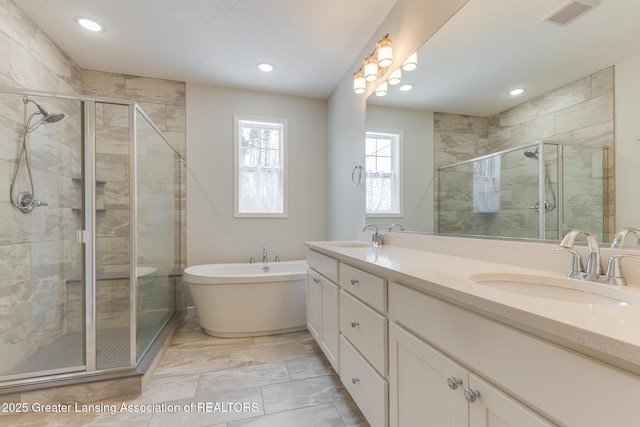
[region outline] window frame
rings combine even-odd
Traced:
[[[288,218],[288,125],[286,119],[269,117],[234,114],[234,218]],[[282,173],[282,211],[273,213],[269,212],[240,212],[240,184],[239,179],[240,167],[239,162],[240,158],[241,136],[240,127],[245,122],[250,122],[261,123],[267,125],[276,125],[281,127],[282,133],[280,140]]]
[[[370,212],[365,201],[365,213],[367,217],[378,217],[397,218],[404,217],[403,194],[403,180],[402,139],[403,139],[402,130],[394,129],[367,128],[365,132],[365,145],[367,138],[383,136],[384,137],[392,136],[392,146],[391,144],[393,166],[397,174],[397,178],[396,182],[397,186],[397,211],[389,212]],[[367,190],[366,166],[365,168],[365,193]],[[365,166],[367,156],[365,151]],[[395,145],[393,142],[395,139]]]

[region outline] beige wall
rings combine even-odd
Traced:
[[[243,90],[187,84],[188,145],[187,158],[187,265],[227,262],[247,262],[249,255],[260,261],[263,243],[268,245],[271,260],[278,254],[281,260],[301,259],[305,257],[304,241],[325,239],[327,230],[326,193],[327,168],[326,145],[326,101]],[[289,213],[288,218],[234,218],[233,180],[234,114],[286,119],[288,123]]]

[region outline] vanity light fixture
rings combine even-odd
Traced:
[[[257,64],[259,70],[265,72],[269,72],[273,71],[274,68],[272,64],[264,62]]]
[[[87,18],[80,17],[76,19],[77,23],[85,29],[89,31],[95,32],[99,32],[103,31],[103,26],[98,23],[97,22]]]
[[[371,54],[365,58],[360,69],[353,74],[354,90],[355,94],[363,94],[366,90],[366,82],[371,82],[376,80],[385,73],[387,68],[393,63],[392,46],[392,41],[389,37],[389,34],[385,34],[377,43],[375,48]]]
[[[514,96],[520,95],[520,94],[524,93],[525,89],[521,88],[517,88],[512,90],[509,92],[509,95]]]
[[[417,67],[418,60],[417,56],[417,52],[415,52],[412,54],[403,62],[402,69],[406,71],[411,71],[416,69]]]

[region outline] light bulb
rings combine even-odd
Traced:
[[[375,56],[370,56],[365,59],[364,66],[364,72],[366,81],[375,81],[378,77],[378,64],[377,60]]]
[[[385,96],[387,93],[387,83],[388,82],[384,81],[377,87],[375,91],[375,95],[381,97],[381,96]]]
[[[411,71],[416,69],[417,67],[417,53],[415,52],[409,56],[404,62],[402,66],[402,69],[406,71]]]
[[[364,72],[362,70],[356,71],[353,76],[354,93],[358,94],[363,94],[366,90],[366,82]]]
[[[401,81],[401,68],[399,68],[390,74],[390,75],[387,81],[391,85],[396,85],[400,83]]]
[[[384,68],[388,67],[393,63],[392,54],[392,40],[386,37],[377,42],[377,51],[378,65]]]

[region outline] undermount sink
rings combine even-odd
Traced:
[[[508,273],[488,273],[471,276],[471,280],[481,285],[496,290],[540,298],[586,304],[624,306],[640,304],[640,294],[628,291],[615,286],[593,282],[559,277],[534,276]]]
[[[351,248],[368,247],[373,245],[370,243],[355,241],[351,242],[332,242],[331,245],[333,246],[347,248]]]

